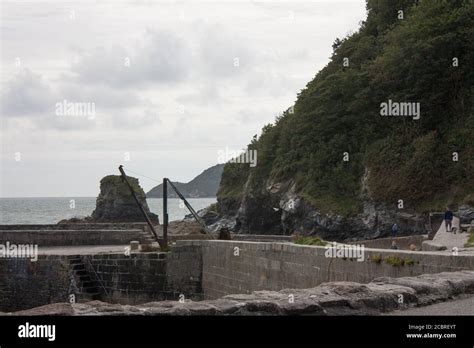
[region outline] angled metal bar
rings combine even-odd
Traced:
[[[146,221],[152,232],[155,238],[159,244],[162,249],[166,249],[167,247],[167,242],[160,238],[159,238],[153,225],[137,196],[128,180],[122,165],[121,164],[118,168],[122,176],[122,178],[125,182],[129,188],[131,193],[135,200]]]
[[[193,208],[180,192],[170,180],[165,178],[164,180],[166,180],[174,190],[179,197],[184,203],[195,219],[201,226],[206,234],[212,235],[208,230],[206,225],[205,224]]]

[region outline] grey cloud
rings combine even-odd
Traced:
[[[7,116],[26,116],[43,112],[54,112],[54,104],[57,99],[53,90],[44,80],[41,75],[34,73],[27,69],[23,69],[12,79],[7,83],[2,94],[2,115]]]
[[[59,88],[60,91],[59,96],[60,100],[64,100],[88,102],[94,102],[99,109],[105,110],[124,109],[144,104],[148,101],[137,94],[137,93],[122,89],[115,89],[109,86],[79,83],[73,79],[69,80],[66,76],[63,75]]]
[[[129,129],[133,131],[143,128],[147,128],[151,126],[158,125],[162,123],[162,121],[157,110],[150,107],[151,108],[145,108],[145,110],[130,110],[125,113],[119,112],[112,115],[111,120],[111,124],[116,128],[120,128]]]
[[[200,106],[211,106],[220,103],[224,102],[225,98],[223,98],[219,92],[219,89],[216,83],[209,83],[199,87],[196,92],[190,93],[186,93],[176,98],[176,101],[181,104],[186,105],[190,104]]]
[[[72,66],[72,70],[81,81],[88,83],[96,83],[108,85],[117,88],[128,88],[153,83],[164,84],[177,82],[182,80],[186,77],[191,64],[186,60],[190,53],[189,48],[183,40],[170,32],[155,32],[147,29],[143,42],[133,47],[125,48],[117,45],[110,48],[102,47],[96,48],[93,52],[80,55],[78,62]]]
[[[257,54],[252,47],[252,42],[245,42],[243,38],[233,33],[227,31],[219,25],[215,25],[205,29],[201,34],[199,51],[203,72],[210,76],[221,77],[238,77],[243,74],[252,71],[256,63]]]

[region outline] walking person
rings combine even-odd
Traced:
[[[451,208],[447,207],[445,212],[444,214],[444,218],[446,229],[447,232],[451,232],[452,228],[453,212],[449,209]]]
[[[392,238],[396,237],[396,236],[398,232],[398,226],[395,222],[392,226],[392,230],[391,228],[392,234],[391,233],[392,237]]]

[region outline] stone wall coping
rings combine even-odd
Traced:
[[[180,240],[176,242],[176,246],[208,246],[214,243],[220,243],[224,244],[226,243],[237,246],[241,245],[256,246],[260,246],[262,250],[288,250],[288,248],[298,248],[310,250],[326,250],[326,247],[322,246],[299,245],[299,244],[276,242],[262,242],[246,241],[224,240]],[[364,247],[365,251],[372,253],[376,252],[378,253],[391,255],[402,254],[408,256],[410,255],[415,256],[426,255],[450,257],[474,257],[472,254],[463,254],[461,253],[455,256],[445,251],[418,251],[404,250],[382,249]],[[337,243],[340,244],[345,244],[347,243]],[[355,245],[353,244],[346,244],[349,245]]]

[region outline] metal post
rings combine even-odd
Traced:
[[[165,244],[167,245],[168,239],[168,219],[167,200],[167,183],[168,179],[167,178],[163,178],[163,239]]]
[[[131,193],[135,200],[146,221],[157,241],[162,249],[166,249],[167,247],[167,243],[158,237],[158,236],[151,221],[148,216],[135,193],[133,189],[133,188],[128,181],[122,165],[121,164],[118,168],[122,176],[122,178],[125,182],[129,188]]]

